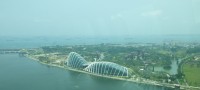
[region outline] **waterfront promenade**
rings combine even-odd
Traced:
[[[66,66],[62,66],[54,64],[49,64],[41,62],[37,59],[28,55],[27,56],[27,57],[38,62],[42,64],[51,66],[61,68],[63,69],[72,71],[77,72],[83,73],[94,76],[106,78],[118,80],[120,80],[136,83],[146,84],[160,86],[174,88],[180,87],[178,88],[186,90],[188,89],[191,90],[189,89],[196,90],[200,90],[200,87],[189,86],[174,84],[164,83],[151,80],[146,79],[139,77],[135,78],[133,77],[127,78],[121,77],[111,76],[101,75],[93,73],[91,73],[81,70],[71,68]]]

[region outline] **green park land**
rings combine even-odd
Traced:
[[[116,44],[105,44],[105,43],[94,45],[73,45],[59,46],[61,45],[53,46],[46,46],[39,48],[29,49],[25,49],[21,50],[22,53],[26,53],[27,55],[37,59],[42,62],[45,63],[56,64],[62,66],[63,66],[68,54],[71,52],[76,52],[80,54],[83,58],[90,62],[99,61],[106,61],[113,62],[126,67],[131,71],[131,77],[141,77],[146,79],[153,80],[164,83],[176,84],[196,86],[200,87],[200,43],[195,43],[177,42],[169,41],[171,42],[155,43],[138,43]],[[177,62],[178,67],[177,72],[176,74],[171,74],[165,71],[172,69],[171,65],[174,60],[178,61]],[[164,69],[159,71],[154,70],[154,67],[160,67]]]
[[[183,71],[185,75],[185,78],[189,85],[196,86],[200,86],[200,64],[192,63],[187,63],[183,65]]]

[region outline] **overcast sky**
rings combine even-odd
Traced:
[[[110,36],[129,35],[158,35],[181,34],[179,35],[188,34],[200,34],[200,0],[0,0],[0,36],[75,36],[80,35],[85,36],[92,35],[97,36],[112,35]]]

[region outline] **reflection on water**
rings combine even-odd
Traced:
[[[100,77],[92,76],[87,74],[70,71],[63,69],[55,67],[50,67],[46,65],[41,64],[35,61],[28,59],[29,58],[20,57],[16,54],[3,54],[5,55],[0,55],[0,90],[171,90],[168,88],[155,86],[142,84],[138,84],[130,82],[116,80],[108,79]]]
[[[163,71],[167,72],[172,75],[177,74],[178,66],[178,64],[182,61],[180,60],[179,59],[177,64],[177,60],[172,60],[171,69],[169,70],[162,69],[164,68],[160,66],[158,68],[158,66],[153,68],[155,69],[153,70],[158,71]]]

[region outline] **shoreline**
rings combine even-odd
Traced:
[[[35,58],[29,55],[25,55],[26,57],[30,59],[38,62],[44,65],[46,65],[54,67],[60,68],[71,71],[78,72],[94,76],[99,77],[111,79],[116,80],[126,81],[140,84],[144,84],[158,86],[162,87],[175,88],[176,86],[180,86],[180,89],[198,89],[200,90],[200,87],[187,86],[175,84],[163,83],[151,80],[147,80],[147,79],[145,80],[144,78],[140,78],[140,81],[137,77],[137,79],[133,78],[127,78],[113,77],[101,75],[96,74],[87,72],[82,70],[74,69],[69,67],[57,65],[55,64],[50,64],[42,62]]]

